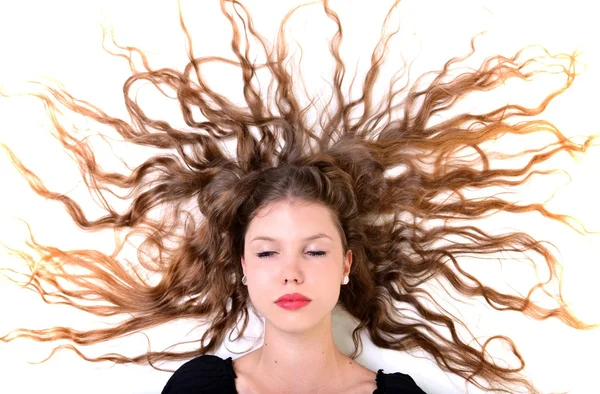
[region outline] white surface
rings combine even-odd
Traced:
[[[126,63],[102,52],[98,22],[102,12],[115,27],[117,41],[149,51],[153,67],[183,67],[185,60],[184,41],[178,27],[175,2],[64,0],[50,2],[28,0],[0,3],[0,82],[9,92],[24,88],[24,80],[41,73],[62,81],[68,90],[79,97],[88,99],[113,115],[122,116],[121,84],[129,74]],[[594,6],[579,0],[571,3],[539,1],[405,1],[402,5],[402,31],[405,42],[390,53],[400,50],[409,58],[420,43],[423,49],[419,60],[426,69],[439,69],[446,59],[466,52],[471,35],[488,28],[485,51],[510,53],[524,44],[539,43],[558,51],[578,47],[586,52],[582,58],[589,65],[567,95],[559,99],[548,116],[570,134],[600,132],[596,123],[597,108],[593,103],[598,90],[600,57],[591,40],[598,34],[592,18]],[[26,362],[44,359],[52,347],[23,340],[0,346],[0,393],[159,393],[170,375],[148,367],[99,365],[85,362],[72,353],[62,352],[48,362],[34,366]],[[574,394],[592,393],[600,344],[598,332],[575,332],[555,322],[531,322],[517,316],[489,312],[485,308],[467,313],[481,314],[478,324],[482,332],[510,334],[526,357],[529,374],[542,389],[569,390]],[[10,165],[5,155],[0,155],[0,232],[2,240],[17,242],[25,236],[25,228],[8,217],[19,216],[29,220],[38,241],[60,247],[95,247],[109,251],[111,236],[79,233],[59,204],[45,202],[31,192]],[[54,190],[69,190],[77,185],[78,170],[43,128],[48,124],[40,104],[26,98],[11,100],[0,99],[0,141],[7,143]],[[525,226],[559,241],[568,273],[567,294],[583,316],[598,318],[597,293],[599,238],[577,238],[572,232],[530,222],[508,225]],[[103,324],[62,307],[48,307],[33,295],[0,279],[0,334],[15,327],[42,327],[65,324],[83,328]],[[365,351],[358,361],[372,370],[402,371],[411,375],[427,393],[457,393],[465,391],[460,379],[446,377],[431,361],[375,348],[364,338]],[[331,2],[345,23],[344,53],[368,60],[389,2],[355,1]],[[202,2],[202,7],[183,0],[183,8],[197,48],[196,55],[215,54],[228,55],[229,25],[214,3]],[[552,206],[580,217],[598,231],[597,189],[598,150],[594,156],[583,161],[571,185],[558,195]],[[317,5],[300,12],[293,23],[299,43],[317,42],[334,30]],[[280,18],[296,1],[262,2],[248,2],[256,26],[270,39]],[[85,350],[88,355],[113,351],[133,355],[146,351],[146,339],[141,335]],[[179,323],[151,331],[153,351],[180,341],[193,324]],[[172,119],[175,108],[151,95],[144,101],[153,117]],[[350,320],[336,314],[338,344],[345,352],[351,352]],[[221,68],[211,78],[218,90],[241,96]],[[327,46],[314,44],[305,49],[316,57],[327,56]],[[329,76],[327,69],[313,59],[314,78]],[[77,195],[94,217],[92,201],[84,193]],[[249,343],[228,345],[229,350],[243,351]],[[348,79],[355,61],[349,61]],[[259,334],[259,325],[253,326],[254,334]],[[224,347],[221,356],[231,355]],[[483,103],[472,102],[473,109]],[[175,116],[175,124],[183,123]]]

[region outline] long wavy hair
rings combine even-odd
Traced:
[[[445,371],[459,375],[478,387],[513,393],[516,386],[537,393],[533,384],[521,374],[525,362],[511,339],[500,335],[481,341],[465,341],[458,332],[468,326],[443,308],[424,287],[441,280],[465,298],[480,298],[497,311],[516,311],[538,320],[554,318],[580,330],[594,327],[578,319],[567,307],[559,290],[551,294],[558,307],[542,307],[530,298],[534,290],[559,284],[558,262],[549,245],[524,232],[493,233],[478,226],[478,220],[500,211],[515,213],[538,212],[549,220],[571,225],[570,217],[549,211],[542,203],[518,203],[487,192],[497,187],[514,190],[533,177],[550,173],[542,165],[558,153],[581,154],[593,143],[592,137],[578,145],[549,122],[537,118],[554,98],[569,88],[575,78],[575,54],[553,55],[539,47],[527,47],[510,56],[487,57],[477,69],[455,70],[475,53],[475,37],[468,54],[448,60],[440,71],[424,74],[410,85],[396,87],[397,77],[377,106],[374,102],[374,87],[394,32],[383,33],[372,54],[359,99],[349,101],[342,87],[346,68],[338,51],[343,35],[339,17],[323,0],[323,11],[338,26],[329,49],[335,60],[333,93],[316,122],[310,123],[307,116],[315,101],[303,107],[297,95],[300,85],[284,64],[288,55],[284,34],[286,23],[298,7],[290,11],[281,22],[275,46],[258,33],[246,8],[236,0],[221,0],[221,9],[234,30],[231,47],[238,60],[194,56],[190,36],[180,12],[180,24],[187,39],[189,62],[184,69],[152,69],[142,51],[143,69],[135,69],[123,85],[124,99],[131,121],[119,119],[47,82],[34,95],[44,102],[56,137],[78,162],[86,185],[99,196],[105,215],[95,220],[88,219],[79,204],[67,195],[53,192],[4,145],[13,163],[40,197],[61,202],[77,225],[86,230],[111,229],[144,236],[136,264],[117,258],[121,243],[111,255],[92,250],[62,250],[28,239],[33,253],[11,248],[28,266],[26,286],[38,292],[47,303],[63,303],[98,316],[121,316],[123,321],[113,327],[80,331],[67,327],[14,330],[0,338],[4,343],[22,337],[45,342],[65,340],[65,345],[87,360],[139,364],[183,360],[215,351],[235,329],[244,334],[252,307],[246,287],[241,282],[245,232],[257,209],[284,198],[319,202],[332,210],[342,236],[344,251],[353,251],[349,285],[342,286],[338,305],[359,321],[352,334],[355,347],[351,359],[360,354],[361,332],[366,330],[375,346],[401,351],[424,350]],[[134,357],[112,354],[92,358],[81,353],[81,346],[99,343],[176,320],[191,319],[208,324],[195,350],[151,352]],[[161,149],[163,153],[150,158],[126,174],[102,170],[88,144],[62,123],[60,114],[69,111],[115,130],[126,142]],[[526,297],[500,291],[481,282],[460,265],[462,256],[485,258],[507,251],[544,262],[549,274],[546,281],[532,284]],[[528,81],[548,71],[564,75],[564,84],[531,108],[511,103],[481,114],[460,113],[442,120],[438,117],[472,92],[492,91],[510,80]],[[174,92],[188,130],[181,130],[146,114],[131,95],[132,85],[146,80],[162,91]],[[214,61],[239,67],[243,80],[243,95],[248,107],[240,107],[208,87],[200,66]],[[516,154],[489,153],[485,144],[506,135],[527,135],[535,133],[553,135],[553,143]],[[520,365],[504,367],[487,356],[487,345],[494,340],[506,341]],[[264,97],[254,82],[259,69],[268,69],[277,88]],[[257,40],[268,60],[262,65],[249,60],[249,36]],[[132,203],[121,213],[103,197],[106,192]],[[223,142],[235,141],[237,155],[229,155]],[[386,16],[386,24],[400,1],[396,1]],[[521,166],[510,165],[515,158],[526,158]],[[13,279],[17,272],[5,268],[4,274]],[[148,274],[158,275],[161,280],[150,282]],[[474,191],[486,197],[470,198]]]

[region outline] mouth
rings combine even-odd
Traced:
[[[280,297],[275,301],[275,303],[286,302],[291,302],[302,301],[309,302],[312,300],[311,299],[299,293],[295,293],[291,294],[287,294]]]
[[[294,293],[290,294],[286,294],[280,297],[274,302],[280,307],[289,310],[294,310],[302,308],[309,304],[311,301],[311,299],[300,293]]]
[[[302,308],[309,304],[312,301],[308,300],[287,300],[283,299],[285,300],[277,301],[276,304],[280,307],[289,310],[294,310]]]

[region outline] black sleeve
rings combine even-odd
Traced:
[[[235,387],[234,378],[231,372],[226,365],[226,361],[217,356],[211,355],[204,355],[193,359],[185,363],[178,369],[174,373],[168,381],[160,394],[225,394],[235,392],[231,389]]]
[[[386,394],[426,394],[415,382],[409,374],[405,374],[398,372],[387,374],[386,373],[384,377],[385,381],[384,385]]]

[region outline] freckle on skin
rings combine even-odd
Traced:
[[[277,363],[276,359],[275,362],[276,363]]]

